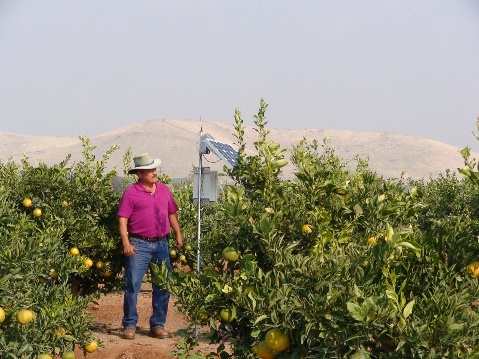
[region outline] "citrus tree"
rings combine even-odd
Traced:
[[[116,172],[105,173],[105,165],[114,148],[107,152],[100,161],[96,160],[89,140],[82,136],[84,160],[69,166],[69,156],[59,164],[50,167],[43,163],[33,165],[25,157],[19,165],[11,161],[0,163],[0,241],[2,249],[0,253],[0,312],[5,313],[0,324],[0,357],[5,358],[30,358],[40,356],[68,355],[76,346],[82,347],[86,353],[94,351],[98,345],[91,331],[93,320],[85,310],[92,299],[117,287],[117,276],[121,269],[115,211],[120,196],[112,189],[112,180]]]
[[[361,159],[341,160],[329,146],[326,138],[323,143],[302,141],[290,150],[290,160],[295,169],[294,178],[285,178],[281,170],[287,163],[286,150],[268,138],[265,116],[267,105],[262,101],[255,122],[259,137],[253,144],[257,151],[256,155],[246,157],[243,124],[240,112],[236,112],[235,127],[239,150],[238,166],[231,170],[224,169],[234,182],[224,186],[216,212],[202,217],[206,228],[202,249],[206,254],[201,272],[176,273],[165,283],[178,298],[178,305],[196,325],[210,325],[214,341],[233,339],[233,352],[220,352],[220,357],[265,358],[405,358],[475,357],[478,331],[477,310],[478,282],[474,274],[479,265],[473,262],[477,226],[473,220],[443,220],[451,213],[471,218],[473,213],[445,210],[433,197],[439,197],[444,203],[452,201],[444,193],[453,188],[469,188],[464,204],[472,204],[478,197],[469,184],[451,179],[450,184],[399,179],[384,179],[368,169],[367,162]],[[462,243],[471,243],[463,251],[456,251]]]

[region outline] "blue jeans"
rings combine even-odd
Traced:
[[[131,237],[130,242],[137,249],[134,255],[125,257],[124,298],[123,311],[124,309],[124,316],[122,320],[122,324],[124,328],[136,328],[138,320],[137,300],[142,284],[144,276],[149,266],[150,262],[154,262],[161,266],[162,261],[166,260],[166,265],[169,271],[171,271],[171,265],[169,257],[169,252],[168,241],[166,238],[160,241],[153,243]],[[152,284],[153,295],[152,300],[153,313],[150,319],[150,329],[157,328],[163,328],[166,321],[170,293],[166,290],[160,288],[156,285]]]

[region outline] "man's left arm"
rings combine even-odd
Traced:
[[[181,231],[178,218],[177,213],[171,213],[173,214],[169,214],[169,219],[170,225],[173,230],[175,234],[176,239],[175,246],[180,249],[183,245],[183,243]]]

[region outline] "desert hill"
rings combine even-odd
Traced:
[[[463,160],[457,147],[425,138],[388,132],[336,130],[324,129],[285,130],[269,128],[270,133],[268,138],[281,144],[282,148],[289,149],[304,137],[310,140],[316,139],[321,143],[325,137],[329,137],[331,146],[339,156],[345,159],[351,159],[358,155],[363,158],[369,158],[370,168],[386,178],[399,177],[404,173],[405,177],[430,179],[448,170],[454,171],[463,165]],[[122,176],[123,155],[130,146],[134,155],[147,152],[162,159],[161,172],[176,178],[188,177],[192,172],[192,168],[198,165],[198,143],[200,130],[211,135],[217,140],[235,145],[233,123],[191,120],[149,120],[128,125],[106,133],[90,138],[92,145],[96,146],[95,154],[98,160],[113,145],[119,145],[120,149],[115,151],[108,162],[108,169],[115,167]],[[52,165],[65,159],[68,154],[72,155],[71,162],[82,160],[82,146],[79,138],[32,136],[0,132],[0,160],[4,162],[10,159],[18,162],[25,154],[33,164],[39,161]],[[257,139],[257,130],[251,126],[245,126],[245,139],[248,145],[247,153],[254,154],[253,142]],[[223,164],[213,153],[204,156],[203,166],[221,171]],[[289,164],[284,170],[287,176],[292,173],[293,169]]]

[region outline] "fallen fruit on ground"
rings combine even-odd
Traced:
[[[62,359],[75,359],[76,357],[74,352],[72,351],[67,351],[62,354]]]
[[[95,351],[98,347],[98,342],[94,340],[91,341],[91,342],[86,345],[85,346],[84,348],[86,352],[91,353]]]

